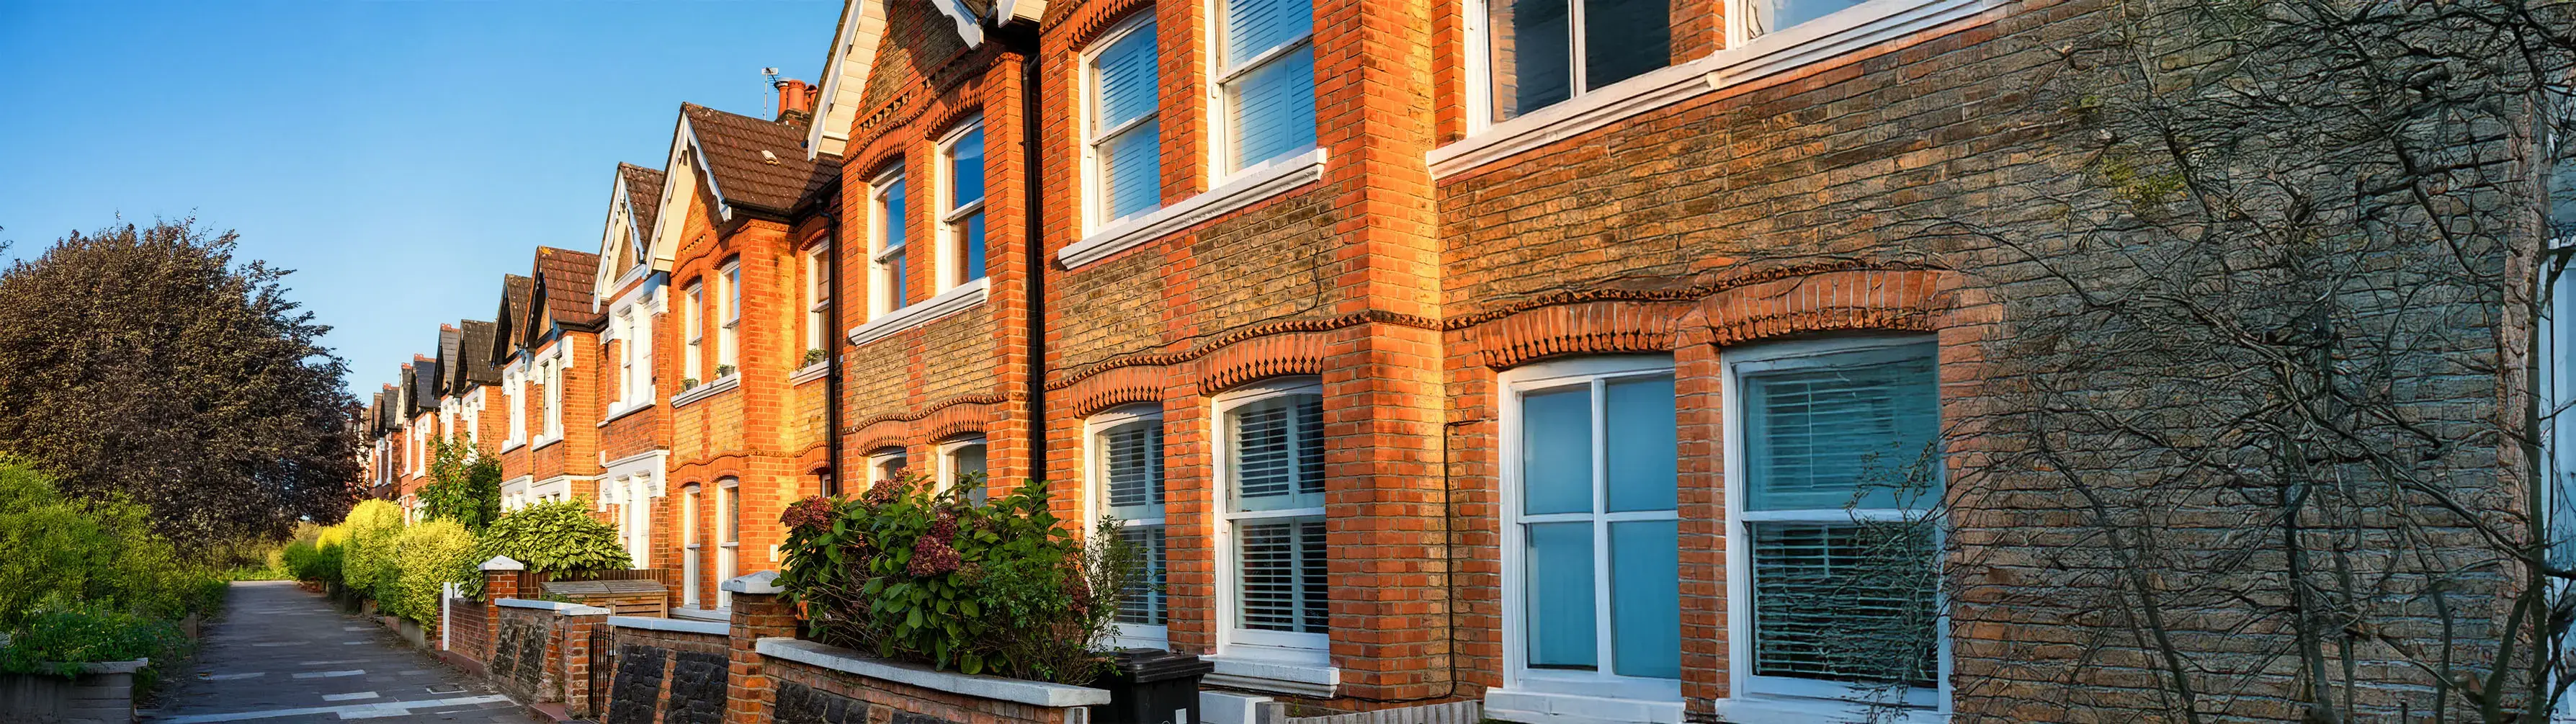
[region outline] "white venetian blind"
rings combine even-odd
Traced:
[[[1932,687],[1937,669],[1932,637],[1905,632],[1930,632],[1935,624],[1931,569],[1932,552],[1919,533],[1897,522],[1865,525],[1769,523],[1751,527],[1754,588],[1754,674],[1854,682],[1900,682],[1919,687]]]
[[[1236,510],[1276,510],[1320,506],[1323,489],[1323,460],[1321,397],[1312,393],[1281,396],[1250,403],[1234,409],[1229,415],[1232,428],[1228,437],[1228,467],[1233,476]]]
[[[1161,426],[1159,422],[1146,421],[1127,424],[1103,433],[1101,443],[1105,466],[1104,474],[1106,504],[1111,514],[1126,519],[1162,518],[1164,487]]]
[[[1160,162],[1159,121],[1155,116],[1160,96],[1155,22],[1148,19],[1117,35],[1091,59],[1095,114],[1092,123],[1099,221],[1108,221],[1156,208],[1160,200]]]
[[[1241,523],[1239,530],[1240,624],[1245,628],[1305,633],[1323,633],[1328,630],[1329,610],[1325,544],[1325,523],[1320,517]]]
[[[1224,85],[1228,147],[1227,171],[1232,171],[1315,146],[1317,124],[1312,42],[1313,13],[1311,0],[1225,0],[1223,13]]]
[[[1847,355],[1832,365],[1746,376],[1745,448],[1751,464],[1746,504],[1754,510],[1869,508],[1900,508],[1917,496],[1906,489],[1922,480],[1922,464],[1938,429],[1937,388],[1930,349],[1928,345]]]
[[[1146,625],[1166,625],[1168,609],[1165,595],[1166,575],[1165,528],[1159,525],[1130,526],[1120,532],[1121,538],[1137,547],[1142,555],[1142,573],[1139,580],[1124,591],[1116,620],[1120,623]]]

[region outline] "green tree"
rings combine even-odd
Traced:
[[[502,473],[497,459],[483,454],[469,444],[456,444],[434,439],[431,443],[432,458],[428,471],[429,482],[417,491],[425,518],[454,520],[469,531],[480,533],[500,517],[500,485]]]
[[[82,604],[172,619],[213,604],[207,597],[209,584],[220,596],[220,584],[202,569],[185,564],[172,544],[151,532],[144,507],[112,498],[81,501],[57,493],[52,476],[0,455],[0,583],[0,632],[12,629],[38,611]]]
[[[358,475],[351,411],[356,403],[344,390],[345,364],[321,344],[327,328],[286,298],[285,271],[257,262],[235,263],[236,234],[211,232],[185,220],[140,227],[131,224],[63,237],[39,257],[16,262],[0,273],[0,402],[0,448],[25,455],[59,474],[64,495],[84,500],[117,493],[149,507],[156,530],[190,548],[227,539],[283,536],[298,519],[336,520],[348,509]]]

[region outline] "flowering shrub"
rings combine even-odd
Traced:
[[[1032,481],[1012,494],[977,507],[965,501],[966,485],[935,493],[920,474],[910,473],[876,484],[858,499],[811,497],[788,507],[781,519],[788,529],[780,581],[788,599],[805,606],[810,636],[818,640],[964,672],[1080,685],[1099,675],[1109,659],[1091,645],[1102,638],[1117,604],[1094,597],[1093,590],[1122,591],[1139,572],[1116,534],[1092,536],[1103,544],[1088,550],[1058,525],[1042,483]]]

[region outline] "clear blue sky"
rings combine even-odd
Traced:
[[[681,101],[755,115],[772,110],[763,66],[808,81],[818,76],[840,7],[838,0],[422,2],[0,0],[0,238],[14,243],[0,257],[32,257],[71,230],[194,214],[204,226],[241,232],[241,255],[291,269],[292,296],[334,328],[327,341],[352,364],[351,389],[363,394],[392,379],[413,353],[433,354],[438,323],[493,315],[503,272],[526,274],[536,245],[596,251],[615,162],[662,166]]]

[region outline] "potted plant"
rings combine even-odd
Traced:
[[[683,378],[680,382],[681,391],[686,391],[698,386],[699,382],[696,378]]]
[[[803,367],[811,367],[824,361],[826,354],[825,350],[818,348],[812,348],[805,351],[801,365]]]
[[[734,365],[726,364],[716,366],[715,372],[719,378],[731,375],[735,372],[736,368]]]

